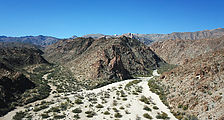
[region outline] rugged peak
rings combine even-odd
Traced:
[[[106,81],[117,80],[122,80],[130,78],[134,75],[146,75],[150,73],[149,69],[154,69],[165,62],[161,59],[145,45],[137,40],[124,36],[114,38],[110,38],[102,37],[97,39],[89,38],[78,38],[71,40],[70,39],[61,41],[46,48],[46,58],[49,60],[60,63],[71,70],[77,80],[91,80],[92,84],[99,83],[98,79],[102,82],[106,80]]]

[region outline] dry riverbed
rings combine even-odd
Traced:
[[[84,120],[88,119],[97,120],[109,120],[113,119],[128,120],[133,120],[156,119],[162,117],[165,119],[169,119],[174,120],[176,119],[172,114],[168,108],[163,104],[158,95],[150,91],[148,84],[148,80],[152,79],[153,77],[142,77],[140,78],[127,80],[110,84],[103,87],[92,90],[85,90],[81,92],[65,93],[61,93],[51,92],[51,95],[46,99],[34,102],[22,107],[19,107],[9,113],[0,119],[7,120],[11,120],[15,113],[21,111],[25,111],[27,119],[37,120],[48,119],[59,119],[70,120],[77,119]],[[152,73],[155,77],[159,75],[156,70]],[[55,87],[50,84],[52,91],[55,91]],[[47,80],[47,74],[42,77]]]

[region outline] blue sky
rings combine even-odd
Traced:
[[[167,33],[176,32],[197,31],[207,29],[214,29],[224,26],[224,0],[0,0],[0,35],[13,36],[40,35],[45,35],[63,38],[70,37],[74,35],[81,36],[85,34],[99,33],[108,34],[121,34],[130,32],[133,33]]]

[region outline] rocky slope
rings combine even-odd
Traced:
[[[185,115],[184,113],[190,114],[196,116],[200,119],[211,119],[224,120],[223,112],[224,114],[224,99],[223,95],[224,91],[224,49],[222,49],[217,51],[211,52],[201,55],[193,59],[190,59],[181,65],[174,69],[169,72],[164,73],[159,79],[162,83],[166,86],[168,95],[167,97],[171,107],[177,114],[177,118],[181,118]]]
[[[0,116],[4,114],[14,107],[15,105],[19,103],[18,101],[21,97],[22,94],[27,90],[35,87],[35,84],[20,71],[23,71],[22,67],[25,66],[36,64],[45,63],[49,63],[41,56],[42,52],[38,49],[37,49],[32,46],[15,43],[0,43],[0,112]],[[12,102],[17,102],[18,103],[14,103]]]
[[[87,83],[91,86],[97,86],[100,84],[107,84],[115,80],[122,80],[130,78],[134,75],[145,75],[150,74],[150,70],[155,69],[165,62],[160,58],[146,46],[135,39],[131,39],[124,36],[120,37],[114,38],[109,38],[103,37],[98,39],[88,38],[81,38],[71,39],[59,41],[55,44],[51,45],[46,48],[46,53],[45,55],[47,59],[53,62],[57,62],[65,66],[71,70],[77,80],[81,81],[85,81]]]
[[[43,47],[54,43],[58,41],[60,39],[53,37],[40,35],[38,36],[30,36],[18,37],[14,37],[0,36],[0,42],[17,42],[24,43],[28,43],[41,46]]]
[[[110,37],[117,37],[124,36],[133,38],[137,39],[147,45],[149,45],[154,42],[157,41],[171,40],[169,39],[176,40],[180,39],[183,40],[190,40],[207,39],[211,39],[218,38],[224,35],[224,28],[218,28],[216,29],[211,30],[207,30],[192,32],[175,32],[168,34],[144,34],[128,33],[121,35],[112,35],[94,34],[90,34],[82,36],[85,37],[99,38],[105,36],[109,38]]]
[[[218,50],[224,48],[224,36],[222,36],[222,37],[214,39],[209,39],[191,40],[169,40],[158,42],[153,43],[150,47],[153,51],[167,62],[171,64],[182,64],[187,61],[191,58],[194,58],[205,53]]]

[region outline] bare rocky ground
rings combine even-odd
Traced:
[[[123,81],[110,84],[103,87],[91,90],[84,90],[77,92],[66,92],[58,93],[56,88],[50,81],[49,84],[52,90],[50,96],[45,99],[31,103],[25,106],[17,108],[1,118],[0,119],[5,120],[11,120],[16,114],[17,118],[20,114],[26,119],[39,120],[46,119],[50,120],[57,119],[71,120],[76,119],[84,120],[85,119],[99,120],[103,119],[107,120],[114,119],[128,120],[161,119],[169,119],[174,120],[176,119],[170,111],[167,106],[164,105],[160,99],[159,96],[151,92],[149,88],[148,83],[153,77],[142,77],[137,79],[131,79]],[[53,81],[48,78],[49,73],[43,76],[44,80]],[[158,76],[157,71],[153,71],[154,76]]]

